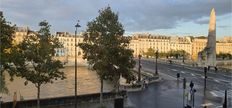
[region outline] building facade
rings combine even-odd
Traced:
[[[133,55],[137,58],[139,54],[143,55],[150,48],[154,49],[155,51],[157,50],[160,52],[166,53],[171,50],[183,50],[190,54],[192,60],[198,60],[198,53],[202,51],[206,47],[207,41],[207,37],[202,36],[198,37],[194,37],[190,36],[181,37],[175,36],[176,37],[170,36],[157,35],[145,34],[135,34],[131,36],[127,36],[131,39],[129,46],[129,48],[133,50]],[[70,34],[67,32],[57,32],[55,35],[58,39],[63,45],[63,48],[56,49],[56,56],[59,57],[67,58],[71,59],[74,58],[75,54],[75,35]],[[216,53],[228,53],[232,54],[232,37],[227,36],[221,40],[216,43]],[[17,27],[16,30],[15,34],[14,43],[17,43],[22,42],[23,38],[28,35],[35,34],[35,32],[31,31],[30,31],[28,27]],[[76,45],[83,42],[83,38],[79,33],[76,38]],[[77,57],[81,58],[83,54],[83,52],[80,47],[77,46]]]
[[[131,40],[129,46],[129,48],[133,50],[134,51],[133,54],[135,57],[138,57],[138,55],[142,55],[150,48],[155,49],[153,50],[158,50],[160,52],[164,52],[164,53],[169,51],[170,50],[170,46],[169,43],[170,37],[158,35],[156,36],[154,36],[150,34],[136,34],[132,36],[131,35]]]
[[[55,36],[56,37],[58,38],[59,42],[61,42],[63,44],[63,48],[56,49],[56,56],[66,56],[71,57],[71,58],[75,56],[75,35],[72,35],[67,32],[57,32]],[[77,46],[78,44],[83,42],[83,37],[81,35],[77,35],[76,40],[77,38],[76,43]],[[83,52],[82,51],[80,47],[78,45],[77,48],[77,57],[82,57]]]

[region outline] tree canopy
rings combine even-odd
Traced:
[[[11,25],[11,23],[7,21],[6,20],[3,15],[4,14],[0,14],[0,92],[5,92],[6,94],[8,90],[7,89],[5,85],[5,78],[3,73],[4,71],[5,70],[9,68],[9,64],[10,62],[9,57],[10,59],[10,54],[9,50],[11,49],[12,45],[13,36],[15,27],[14,25]]]
[[[147,52],[145,52],[145,54],[147,57],[151,57],[155,56],[155,50],[151,48],[148,48]]]
[[[129,82],[135,79],[134,74],[133,76],[132,70],[135,64],[135,62],[133,59],[132,50],[128,48],[129,42],[129,38],[123,36],[124,32],[123,26],[118,20],[118,14],[114,13],[109,6],[104,9],[99,11],[99,16],[97,17],[92,21],[87,24],[87,29],[85,33],[84,34],[84,38],[83,43],[79,44],[79,45],[83,50],[84,53],[83,58],[87,60],[89,64],[93,66],[93,70],[97,72],[101,79],[109,80],[118,82],[120,76],[124,77]]]
[[[223,53],[221,52],[215,56],[217,56],[217,58],[222,58],[223,60],[227,58],[230,59],[232,59],[232,54],[228,53]]]
[[[15,69],[11,71],[18,76],[19,76],[26,79],[25,85],[26,85],[28,81],[29,81],[35,85],[38,91],[37,97],[38,101],[38,108],[39,106],[40,86],[47,83],[51,83],[54,81],[52,80],[57,80],[58,78],[63,79],[65,78],[64,72],[59,69],[63,68],[63,64],[58,60],[52,59],[55,55],[55,49],[63,46],[59,43],[57,38],[53,37],[50,33],[50,26],[47,21],[43,21],[39,23],[40,29],[37,34],[36,32],[32,33],[34,35],[29,35],[25,37],[22,43],[18,44],[12,52],[13,56],[14,56],[12,60],[14,64]]]

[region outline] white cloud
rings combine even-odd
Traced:
[[[187,22],[191,21],[199,24],[203,24],[207,22],[206,20],[210,13],[210,10],[214,7],[216,10],[216,15],[218,16],[225,15],[231,13],[231,0],[173,0],[93,0],[55,0],[1,0],[0,10],[3,10],[5,15],[14,23],[22,25],[28,25],[33,28],[37,27],[39,21],[41,21],[45,19],[48,20],[54,29],[54,31],[73,31],[73,27],[76,21],[80,19],[83,31],[88,21],[89,21],[95,18],[98,14],[98,10],[107,6],[110,5],[115,12],[119,12],[119,17],[123,24],[127,32],[142,31],[149,31],[163,29],[170,29],[174,28],[178,26],[178,22]],[[207,18],[203,20],[202,18]]]

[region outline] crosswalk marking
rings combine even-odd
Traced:
[[[179,70],[174,69],[170,69],[174,71],[178,71]]]
[[[216,106],[215,108],[222,108],[223,106],[221,104],[220,106]]]
[[[216,79],[213,80],[219,83],[220,81]]]
[[[182,71],[180,72],[184,74],[186,72]]]
[[[210,93],[215,97],[219,97],[218,96],[215,92],[211,91]]]
[[[225,93],[225,91],[223,90],[218,91],[214,90],[209,92],[215,97],[224,97]],[[230,97],[232,96],[232,90],[227,90],[227,94],[229,98]]]
[[[196,76],[195,75],[191,73],[192,76]]]
[[[210,103],[204,103],[206,104],[201,104],[201,106],[212,106],[214,104]]]

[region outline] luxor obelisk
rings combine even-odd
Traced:
[[[211,11],[210,16],[209,27],[209,31],[208,36],[207,45],[205,49],[206,53],[207,53],[206,64],[207,66],[214,67],[216,66],[216,16],[214,7]]]

